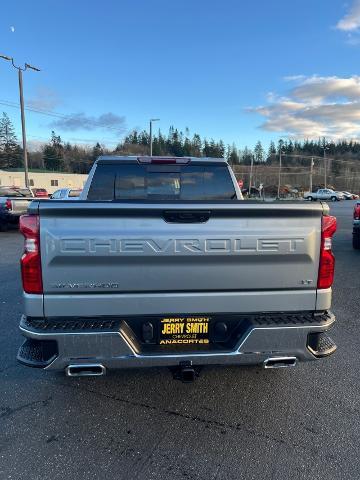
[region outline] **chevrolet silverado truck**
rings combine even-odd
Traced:
[[[353,248],[356,249],[360,249],[360,201],[358,200],[355,205],[354,207],[353,216]]]
[[[336,321],[330,310],[334,267],[331,239],[336,229],[336,219],[332,217],[326,204],[244,201],[232,170],[224,159],[102,156],[95,162],[79,200],[51,201],[34,200],[19,225],[25,240],[25,250],[21,260],[25,310],[20,323],[20,331],[26,338],[18,353],[18,360],[25,365],[51,370],[62,370],[69,376],[102,375],[109,369],[160,366],[172,367],[174,376],[186,382],[194,379],[201,365],[261,365],[267,368],[290,367],[301,361],[315,360],[333,353],[337,347],[326,333]]]

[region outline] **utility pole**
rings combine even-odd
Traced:
[[[313,188],[313,170],[314,162],[313,157],[311,157],[310,172],[310,180],[309,189],[310,193],[312,192]]]
[[[41,70],[36,67],[32,66],[29,64],[25,63],[24,67],[21,67],[14,64],[13,58],[5,55],[0,55],[0,58],[3,58],[4,60],[11,61],[13,67],[18,70],[19,97],[20,99],[21,120],[22,132],[23,156],[24,160],[25,186],[25,187],[29,188],[28,167],[27,149],[26,134],[25,117],[24,106],[23,87],[22,72],[30,69],[38,72]]]
[[[27,188],[29,187],[28,168],[27,147],[25,119],[24,106],[23,90],[22,71],[19,67],[18,69],[19,94],[20,98],[21,119],[22,133],[23,153],[24,161],[25,183],[25,187]]]
[[[161,120],[157,118],[153,119],[150,119],[150,123],[149,121],[150,127],[150,156],[152,156],[153,144],[153,140],[152,127],[152,123]]]
[[[252,153],[251,156],[251,164],[250,168],[249,185],[249,190],[248,195],[250,198],[251,194],[252,179],[253,173],[253,165],[254,157]]]

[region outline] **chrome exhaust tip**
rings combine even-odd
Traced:
[[[276,368],[282,368],[295,367],[297,363],[297,358],[295,357],[270,357],[264,361],[263,365],[265,369]]]
[[[106,368],[101,364],[78,364],[76,365],[70,365],[66,367],[65,371],[66,375],[70,377],[93,376],[104,376],[106,373]]]

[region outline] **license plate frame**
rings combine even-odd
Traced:
[[[159,323],[159,331],[158,342],[160,346],[168,345],[176,346],[181,345],[186,346],[209,345],[210,341],[210,337],[211,317],[204,315],[186,315],[182,316],[169,316],[160,318]]]

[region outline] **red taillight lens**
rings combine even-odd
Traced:
[[[318,278],[318,285],[317,285],[319,289],[325,289],[331,287],[334,279],[334,275],[335,259],[331,249],[332,247],[332,237],[336,231],[337,225],[336,218],[332,216],[324,216],[322,219],[322,232],[321,243],[320,258]]]
[[[24,253],[21,259],[21,267],[23,288],[26,293],[39,294],[43,293],[40,250],[40,236],[39,219],[38,215],[24,215],[20,217],[20,232],[24,235],[25,239]]]
[[[10,199],[7,199],[5,202],[5,209],[9,211],[13,210],[12,209],[12,204]]]
[[[356,204],[358,205],[355,205],[354,210],[354,216],[353,214],[354,220],[360,220],[360,204]]]

